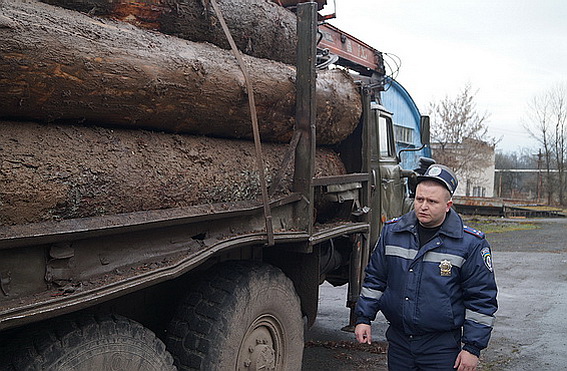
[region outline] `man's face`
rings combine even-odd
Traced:
[[[419,183],[416,190],[416,194],[414,202],[414,208],[417,218],[422,226],[429,228],[437,227],[442,224],[448,211],[453,203],[450,197],[450,194],[444,186],[434,181],[426,180]]]

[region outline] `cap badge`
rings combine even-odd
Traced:
[[[440,271],[440,275],[443,276],[451,276],[452,268],[452,263],[448,260],[444,259],[446,260],[442,260],[439,265]]]
[[[431,167],[427,174],[431,176],[437,176],[441,174],[442,173],[442,169],[439,167]]]

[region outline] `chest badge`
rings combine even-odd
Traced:
[[[439,265],[440,271],[440,275],[443,276],[451,276],[452,270],[452,265],[450,261],[445,259],[446,260],[442,260]]]

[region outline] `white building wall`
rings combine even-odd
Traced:
[[[455,196],[467,196],[467,188],[468,190],[468,196],[485,197],[494,197],[495,166],[495,154],[494,149],[491,149],[490,160],[490,166],[487,167],[481,170],[481,172],[470,177],[457,173],[459,184],[455,193]]]

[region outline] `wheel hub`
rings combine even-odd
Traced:
[[[250,362],[251,360],[250,369],[253,370],[275,370],[275,352],[273,348],[268,345],[263,344],[261,345],[257,345],[252,352]]]
[[[273,371],[277,369],[277,348],[281,347],[281,343],[278,339],[278,331],[275,331],[274,323],[265,319],[262,321],[256,321],[255,325],[250,328],[241,347],[239,357],[239,370],[262,371]]]

